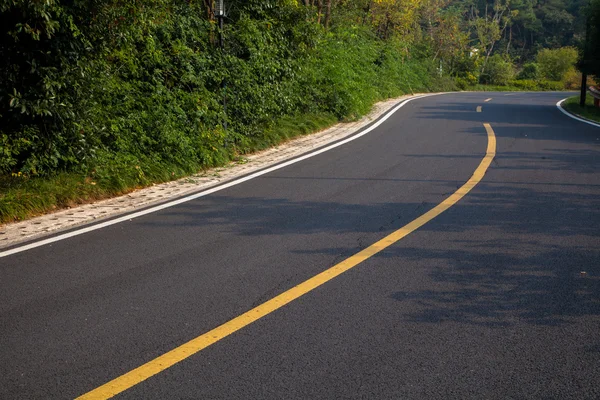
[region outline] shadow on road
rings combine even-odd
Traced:
[[[505,327],[520,322],[538,325],[567,325],[583,315],[600,315],[600,190],[600,148],[596,140],[600,130],[582,125],[576,130],[572,129],[573,121],[547,106],[486,103],[484,113],[465,112],[466,107],[449,103],[422,107],[421,118],[486,120],[494,127],[498,140],[498,154],[494,164],[480,185],[456,206],[419,230],[428,234],[427,247],[406,247],[400,242],[377,256],[395,260],[399,268],[411,263],[428,266],[423,269],[437,289],[397,291],[388,295],[399,302],[412,302],[419,311],[405,315],[408,321],[432,323],[448,321],[492,327]],[[351,255],[432,208],[438,203],[392,202],[366,205],[323,201],[291,201],[285,198],[270,198],[210,196],[208,207],[183,206],[182,215],[196,215],[181,224],[209,224],[218,229],[233,230],[240,236],[293,236],[354,234],[357,238],[354,246],[322,246],[308,250],[293,250],[298,254],[334,254],[338,261]],[[355,180],[357,185],[364,181],[378,181],[399,185],[433,184],[445,198],[464,182],[437,179],[423,180],[285,176],[279,175],[260,178],[265,180],[322,181]],[[403,157],[462,159],[481,156],[460,155],[407,154]],[[481,135],[481,129],[473,129],[472,134]]]

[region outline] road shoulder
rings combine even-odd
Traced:
[[[211,169],[202,173],[186,177],[178,180],[155,185],[120,196],[63,210],[18,222],[0,225],[0,249],[5,248],[95,222],[105,220],[140,210],[191,194],[212,188],[238,178],[290,159],[350,136],[378,119],[400,102],[419,95],[407,95],[376,103],[370,113],[355,122],[339,123],[329,128],[313,134],[299,137],[275,147],[249,155],[240,161],[233,162],[224,167]]]

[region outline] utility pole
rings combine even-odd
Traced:
[[[215,15],[218,19],[219,33],[219,45],[222,53],[223,59],[225,54],[224,43],[224,20],[226,16],[225,8],[225,4],[224,0],[215,0]],[[223,107],[225,118],[224,116],[223,127],[226,132],[227,128],[227,101],[226,94],[227,84],[225,78],[222,83],[223,97]]]
[[[580,102],[579,104],[581,108],[585,107],[586,101],[587,81],[587,75],[586,73],[582,73],[581,89],[580,94]]]

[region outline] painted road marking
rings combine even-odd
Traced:
[[[489,99],[484,100],[484,102],[488,102],[492,100],[492,98],[487,98]]]
[[[404,101],[393,108],[389,112],[379,119],[376,123],[354,135],[315,151],[253,173],[245,176],[194,194],[140,211],[129,214],[104,222],[88,226],[49,238],[37,241],[0,252],[0,258],[25,251],[79,235],[130,220],[174,206],[214,193],[277,170],[323,153],[357,139],[367,134],[379,126],[406,104],[414,100],[426,97],[444,94],[446,93],[436,93],[417,96],[411,98]]]
[[[396,231],[347,259],[235,318],[194,339],[150,361],[79,397],[77,400],[108,399],[132,387],[180,362],[239,330],[306,294],[354,267],[392,245],[435,218],[454,205],[475,187],[482,180],[496,153],[496,138],[493,130],[489,123],[484,123],[488,140],[486,154],[470,179],[449,197],[434,208]]]
[[[483,112],[482,111],[482,106],[477,106],[476,111],[479,113]]]

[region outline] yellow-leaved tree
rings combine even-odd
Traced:
[[[394,34],[407,35],[411,30],[411,28],[417,28],[420,17],[419,12],[420,8],[426,0],[372,0],[370,6],[371,22],[379,38],[387,39]]]

